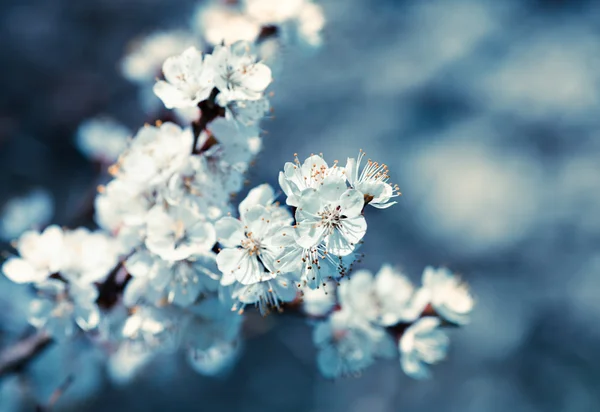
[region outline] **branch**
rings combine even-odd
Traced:
[[[38,331],[32,334],[4,349],[0,354],[0,377],[21,371],[31,361],[43,352],[52,342],[51,337],[45,332]]]
[[[74,375],[69,375],[65,381],[53,392],[49,400],[46,405],[38,405],[36,408],[36,412],[47,412],[51,410],[66,390],[70,387],[74,380]]]

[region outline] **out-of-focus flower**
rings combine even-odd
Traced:
[[[153,352],[141,350],[125,341],[119,347],[116,352],[112,353],[109,358],[107,364],[107,368],[108,374],[112,382],[121,385],[125,385],[131,382],[153,358]]]
[[[297,296],[298,291],[296,287],[294,274],[278,274],[276,277],[246,285],[247,284],[237,284],[233,287],[232,296],[239,304],[233,306],[233,310],[242,309],[247,305],[257,305],[262,315],[266,315],[271,308],[281,309],[281,303],[288,302],[292,302]]]
[[[30,304],[29,322],[37,328],[43,328],[54,338],[59,340],[71,337],[76,330],[76,326],[85,331],[95,328],[100,323],[100,312],[95,302],[99,293],[93,285],[71,281],[69,284],[53,279],[49,279],[36,285],[38,292],[38,298],[33,300]]]
[[[424,317],[406,329],[399,342],[399,348],[401,356],[401,365],[404,372],[411,377],[418,379],[428,378],[431,374],[426,364],[434,364],[444,359],[448,350],[449,340],[446,334],[438,328],[441,322],[439,318],[431,317]]]
[[[146,190],[151,186],[163,184],[177,171],[181,170],[185,165],[190,153],[193,140],[192,130],[179,128],[175,123],[166,122],[157,127],[148,125],[141,128],[135,136],[126,152],[120,157],[119,161],[114,167],[114,172],[119,179],[130,182],[131,185],[143,185]]]
[[[334,312],[326,321],[318,323],[314,330],[313,340],[319,351],[317,359],[319,368],[325,377],[332,378],[349,375],[356,374],[372,364],[376,357],[390,358],[396,355],[397,351],[392,338],[382,329],[356,319],[353,313],[345,310]]]
[[[212,3],[208,5],[202,5],[197,11],[193,19],[193,23],[198,32],[202,33],[207,42],[213,45],[218,45],[222,44],[229,45],[239,41],[253,41],[258,37],[261,28],[259,24],[237,8]]]
[[[349,279],[341,283],[338,289],[339,300],[342,307],[350,310],[358,317],[362,317],[367,321],[385,326],[391,326],[400,322],[412,322],[418,318],[428,302],[422,294],[415,294],[414,287],[408,278],[388,265],[383,265],[379,272],[374,277],[369,271],[363,270],[355,272]]]
[[[268,66],[257,61],[257,57],[253,51],[251,43],[241,41],[235,43],[230,46],[217,46],[213,52],[212,57],[212,64],[215,71],[214,85],[219,91],[217,98],[217,102],[223,107],[227,106],[230,102],[240,100],[258,100],[263,98],[265,90],[272,81],[271,71]]]
[[[315,246],[324,240],[328,251],[326,252],[341,256],[350,255],[365,235],[367,227],[366,220],[361,214],[364,206],[364,195],[356,189],[347,189],[346,182],[344,178],[326,178],[318,190],[312,189],[303,192],[296,213],[298,244],[306,248]]]
[[[348,158],[345,171],[348,181],[351,187],[360,191],[365,197],[365,203],[369,204],[380,209],[384,209],[398,203],[390,199],[399,196],[399,189],[397,185],[393,186],[388,182],[389,178],[387,165],[367,160],[367,164],[360,172],[360,166],[365,153],[361,150],[357,159],[352,158]]]
[[[171,32],[160,32],[152,34],[135,43],[130,51],[124,58],[122,62],[121,69],[123,74],[128,80],[138,83],[152,83],[160,74],[161,68],[166,59],[182,52],[192,46],[198,46],[198,39],[190,33],[182,31],[173,31]]]
[[[64,231],[64,249],[65,261],[63,266],[60,270],[60,274],[70,281],[72,280],[84,283],[101,282],[117,264],[120,251],[120,247],[116,240],[107,234],[99,231],[92,232],[85,228],[79,228],[74,231]]]
[[[138,350],[163,351],[169,352],[176,349],[179,338],[180,329],[177,326],[177,320],[171,310],[167,307],[158,308],[151,306],[138,306],[125,322],[122,331],[122,335]]]
[[[11,257],[3,264],[2,271],[9,279],[17,283],[22,283],[41,282],[47,279],[52,274],[57,272],[63,267],[65,260],[64,247],[64,238],[62,229],[57,226],[50,226],[41,233],[32,231],[25,232],[18,241],[17,248],[21,258]]]
[[[188,350],[187,355],[188,362],[196,372],[206,376],[218,376],[227,373],[235,363],[241,351],[241,342],[237,341],[216,344],[205,350],[196,350],[192,349]]]
[[[440,268],[426,267],[423,274],[423,291],[437,313],[446,320],[461,325],[469,323],[470,314],[474,306],[474,300],[469,291],[467,285],[461,282],[452,272],[445,268]]]
[[[194,47],[189,47],[182,54],[170,57],[163,63],[163,73],[166,81],[160,80],[154,85],[154,93],[162,100],[166,107],[170,109],[176,107],[180,108],[196,106],[200,102],[208,98],[214,86],[215,75],[213,69],[212,55],[204,55]]]
[[[136,279],[147,278],[150,286],[166,297],[168,302],[184,307],[193,304],[202,292],[215,292],[219,284],[219,277],[214,256],[210,253],[189,255],[186,259],[174,262],[166,261],[161,258],[146,251],[137,251],[127,261],[126,266],[128,270]]]
[[[111,118],[105,117],[99,117],[85,121],[78,127],[76,138],[76,142],[79,149],[86,157],[106,164],[110,164],[117,161],[120,154],[126,149],[131,133],[126,127]]]
[[[145,245],[152,252],[158,254],[161,258],[172,261],[185,259],[194,254],[209,252],[216,242],[216,233],[212,224],[202,220],[202,216],[183,206],[170,206],[166,208],[160,205],[156,205],[149,212],[147,216],[147,228]]]
[[[19,236],[24,232],[29,229],[46,225],[51,219],[54,212],[54,205],[52,196],[48,191],[41,189],[36,189],[21,197],[17,197],[10,199],[4,206],[0,218],[0,237],[4,240],[11,240]]]
[[[271,0],[244,0],[245,11],[256,21],[262,24],[275,24],[282,23],[296,17],[302,8],[306,0],[289,0],[285,1]]]
[[[330,313],[335,306],[336,302],[335,289],[333,282],[329,282],[325,285],[317,289],[312,289],[309,287],[304,287],[301,289],[302,297],[302,306],[305,313],[313,317],[323,317]]]

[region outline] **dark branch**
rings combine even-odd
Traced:
[[[35,358],[42,353],[45,349],[51,345],[52,341],[51,337],[45,332],[36,332],[6,348],[0,353],[0,377],[23,370],[31,360]]]
[[[207,149],[203,147],[199,149],[197,148],[197,144],[200,134],[207,128],[208,124],[218,117],[225,117],[225,109],[217,104],[216,103],[216,98],[219,93],[218,89],[214,88],[209,98],[199,103],[198,106],[201,111],[200,119],[192,123],[192,127],[194,138],[192,149],[192,154],[196,154]]]

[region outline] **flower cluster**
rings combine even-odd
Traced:
[[[54,338],[60,339],[72,336],[77,327],[85,331],[95,328],[99,323],[99,310],[97,305],[98,291],[95,285],[103,282],[110,271],[117,264],[120,251],[118,243],[105,232],[92,232],[83,228],[71,231],[65,231],[56,226],[49,226],[41,233],[33,231],[25,232],[15,245],[21,257],[11,257],[2,266],[3,273],[13,282],[34,284],[38,296],[31,302],[29,320],[32,325],[45,328]]]
[[[172,113],[138,130],[131,139],[126,128],[105,118],[88,121],[78,131],[77,141],[83,153],[100,164],[114,163],[107,170],[113,179],[99,186],[95,203],[95,219],[100,231],[68,230],[51,225],[42,232],[25,232],[14,245],[19,255],[6,260],[1,270],[13,282],[32,284],[38,296],[30,303],[30,323],[58,340],[73,336],[77,330],[85,332],[109,351],[108,369],[117,382],[125,381],[157,353],[185,349],[190,365],[201,374],[216,375],[231,368],[243,346],[242,315],[248,305],[257,306],[263,316],[273,310],[302,310],[315,323],[314,340],[319,349],[318,364],[325,377],[356,374],[379,358],[391,358],[400,353],[403,371],[417,379],[428,374],[426,365],[443,359],[448,342],[440,327],[445,322],[460,325],[467,323],[474,303],[466,288],[447,270],[426,268],[422,287],[416,290],[405,276],[386,265],[375,277],[365,270],[350,274],[362,257],[360,251],[367,229],[366,211],[392,207],[401,192],[390,180],[387,166],[365,158],[364,151],[344,164],[329,163],[319,154],[285,163],[277,179],[286,201],[277,201],[280,193],[266,183],[251,189],[235,210],[231,198],[242,190],[245,175],[262,145],[260,122],[270,110],[267,90],[272,81],[272,71],[264,57],[264,40],[274,33],[286,39],[294,29],[310,44],[317,44],[324,21],[321,9],[309,0],[245,0],[218,6],[211,4],[199,10],[196,18],[203,23],[204,41],[183,33],[153,36],[123,62],[127,76],[138,83],[154,82],[152,91]]]
[[[238,40],[255,41],[259,39],[263,31],[278,29],[285,38],[294,37],[311,46],[317,46],[321,44],[321,32],[325,24],[325,19],[321,7],[310,0],[289,0],[285,1],[273,0],[242,0],[244,1],[221,4],[214,2],[202,6],[197,10],[194,20],[197,26],[204,34],[205,39],[208,43],[213,45],[233,43]]]
[[[468,323],[474,302],[466,287],[448,269],[428,267],[424,270],[421,288],[416,289],[404,274],[385,264],[375,276],[366,270],[356,271],[348,281],[341,283],[337,290],[338,306],[331,314],[322,313],[326,318],[315,325],[313,340],[319,349],[318,362],[321,371],[327,378],[359,373],[377,358],[392,358],[400,354],[402,370],[412,378],[421,379],[429,376],[428,364],[436,363],[445,358],[449,342],[447,335],[439,328],[444,324],[462,325]],[[304,305],[312,305],[311,298]]]

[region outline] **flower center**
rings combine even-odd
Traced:
[[[339,205],[334,208],[331,208],[327,205],[324,210],[317,214],[322,218],[320,223],[330,235],[335,230],[341,227],[342,221],[346,216],[342,215],[341,207]]]
[[[262,247],[259,240],[252,237],[252,232],[248,232],[246,235],[246,239],[242,240],[241,244],[243,248],[247,250],[250,256],[255,255],[260,255],[260,254]]]

